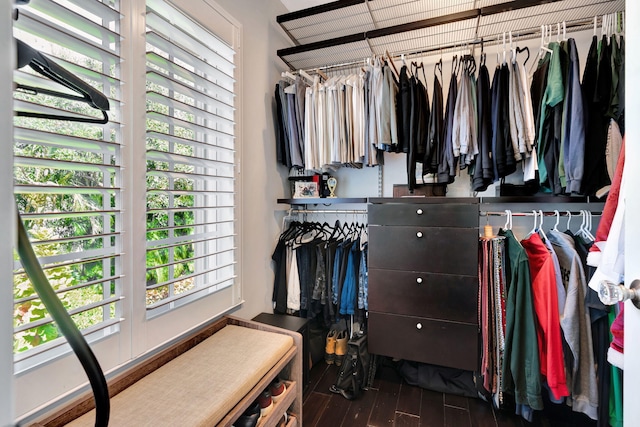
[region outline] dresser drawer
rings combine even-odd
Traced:
[[[477,325],[478,278],[473,276],[447,275],[407,271],[369,269],[368,277],[369,293],[369,310],[373,311],[468,323]]]
[[[369,226],[369,268],[400,270],[425,271],[435,273],[449,273],[472,276],[477,275],[478,263],[478,230],[474,228],[405,227],[397,226]]]
[[[478,204],[473,204],[419,203],[388,203],[384,204],[368,204],[368,223],[374,225],[411,225],[424,226],[478,228],[479,217]]]
[[[478,342],[478,331],[477,326],[453,322],[437,321],[411,316],[406,316],[369,312],[369,325],[368,348],[370,353],[414,361],[468,370],[477,370]]]

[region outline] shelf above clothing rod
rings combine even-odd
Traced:
[[[361,215],[366,214],[369,212],[366,210],[342,210],[338,209],[332,210],[319,209],[315,210],[301,209],[293,209],[287,213],[294,214],[357,214]]]
[[[462,3],[449,1],[437,2],[416,2],[407,0],[381,1],[338,2],[328,11],[307,14],[304,18],[293,18],[279,22],[292,38],[296,46],[279,50],[278,55],[292,69],[312,70],[317,68],[326,69],[327,64],[340,64],[363,60],[374,55],[383,55],[387,50],[394,55],[418,53],[425,54],[452,46],[457,47],[484,39],[486,43],[498,33],[509,32],[521,35],[540,28],[541,24],[550,24],[565,21],[573,31],[582,27],[574,23],[594,22],[592,17],[625,10],[625,0],[520,0],[495,2],[483,7],[487,2],[466,1]]]

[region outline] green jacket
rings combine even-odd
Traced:
[[[542,410],[540,367],[530,274],[528,257],[524,249],[510,230],[500,230],[499,235],[506,237],[506,246],[509,259],[510,273],[507,285],[506,327],[505,346],[503,369],[504,392],[515,395],[516,403],[530,406],[533,410]]]

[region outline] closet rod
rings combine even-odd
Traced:
[[[488,211],[480,211],[480,216],[507,216],[507,211],[498,211],[494,212]],[[569,216],[568,212],[573,216],[581,216],[583,212],[577,211],[572,211],[574,212],[566,211],[562,211],[558,210],[559,216]],[[534,216],[534,212],[511,212],[511,216]],[[543,211],[543,216],[556,216],[556,213],[553,211]],[[592,216],[601,216],[601,212],[595,212],[589,211]],[[539,215],[539,211],[537,209],[535,215]]]
[[[392,54],[392,59],[399,59],[404,55],[406,60],[411,57],[422,56],[427,54],[459,48],[484,43],[485,47],[497,44],[496,39],[497,35],[487,39],[475,39],[467,42],[444,45],[440,45],[435,47],[415,51]],[[306,70],[306,72],[312,73],[318,70],[326,71],[332,69],[345,67],[350,67],[366,65],[366,58],[357,60],[323,66],[319,66]],[[566,23],[566,27],[567,31],[575,31],[593,27],[593,19],[575,21]],[[530,38],[540,35],[540,27],[527,31],[517,33],[516,37],[519,39],[526,38]]]
[[[327,210],[319,209],[315,210],[299,209],[294,209],[289,212],[292,214],[366,214],[369,212],[366,210]]]

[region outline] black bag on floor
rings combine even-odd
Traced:
[[[375,372],[372,373],[373,364],[371,359],[375,359],[368,353],[366,334],[358,337],[355,337],[348,341],[347,350],[344,360],[338,372],[336,383],[330,387],[330,391],[334,393],[340,394],[348,400],[353,400],[360,396],[361,392],[369,388]]]

